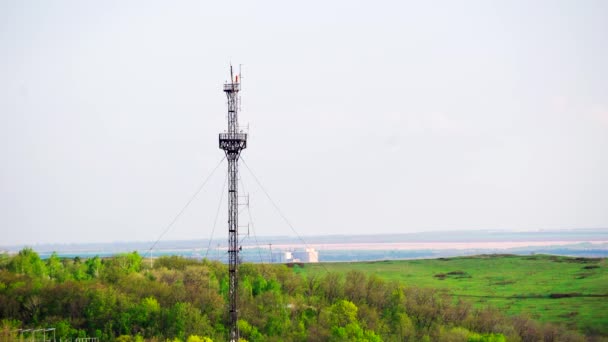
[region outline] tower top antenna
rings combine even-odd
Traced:
[[[234,74],[232,65],[230,63],[230,81],[225,83],[224,86],[224,92],[226,92],[229,100],[229,102],[231,98],[229,94],[230,93],[236,93],[240,91],[240,74],[235,76]],[[236,112],[238,109],[238,104],[239,100],[238,97],[235,97],[235,103],[236,107],[234,108],[235,112],[235,120],[236,118]]]

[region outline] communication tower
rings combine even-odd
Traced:
[[[227,117],[228,124],[227,131],[219,134],[219,148],[225,151],[226,157],[228,161],[228,223],[229,241],[228,248],[229,270],[229,299],[230,341],[239,341],[239,333],[237,325],[238,313],[237,303],[239,250],[238,241],[238,181],[238,161],[241,151],[247,147],[247,133],[244,133],[239,129],[238,120],[240,81],[240,73],[234,77],[232,67],[230,65],[230,81],[224,84],[223,91],[226,93],[228,110]]]

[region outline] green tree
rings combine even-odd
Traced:
[[[329,308],[329,317],[328,317],[330,325],[335,326],[345,326],[352,323],[357,323],[357,314],[358,310],[357,306],[353,303],[347,300],[339,300]]]
[[[197,335],[191,335],[187,338],[186,342],[213,342],[213,340],[211,338],[207,337],[201,337]]]
[[[61,317],[67,320],[77,320],[82,318],[85,314],[85,310],[89,303],[89,298],[86,292],[87,286],[80,282],[69,280],[62,283],[49,283],[40,290],[39,294],[43,303],[43,313],[45,317]]]
[[[322,313],[322,317],[320,317],[320,322],[321,324],[329,327],[330,335],[329,341],[381,341],[380,337],[370,330],[365,330],[360,326],[357,315],[358,313],[358,307],[353,303],[347,300],[339,300]]]
[[[418,330],[430,330],[431,326],[440,319],[443,308],[443,304],[442,300],[435,289],[417,288],[409,288],[406,293],[406,307],[408,314],[413,320]]]
[[[66,280],[67,276],[63,263],[59,257],[56,252],[53,252],[46,262],[46,266],[48,271],[48,274],[51,278],[61,282]]]
[[[73,279],[80,281],[90,279],[86,272],[86,265],[82,263],[82,261],[77,255],[73,260],[69,261],[67,259],[64,265],[66,269],[70,274]]]
[[[183,340],[190,335],[210,335],[213,331],[213,330],[207,317],[202,315],[200,311],[187,302],[178,302],[171,307],[166,314],[164,321],[166,334],[170,337],[177,337]]]
[[[115,336],[124,333],[130,333],[130,331],[121,331],[121,318],[124,324],[124,316],[122,316],[128,307],[128,300],[125,295],[119,292],[115,289],[111,287],[100,286],[92,288],[88,291],[90,302],[85,311],[85,317],[90,331],[99,328],[103,329],[103,333],[109,336]]]
[[[152,337],[160,331],[160,318],[161,308],[157,300],[153,297],[146,297],[137,305],[132,309],[131,318],[131,324],[133,325],[133,329],[138,333],[143,334],[144,337]]]
[[[20,274],[24,274],[36,277],[42,277],[48,274],[46,267],[44,263],[40,258],[38,254],[31,248],[25,248],[20,250],[18,254],[12,258],[9,264],[9,270],[16,273]]]
[[[21,326],[21,322],[16,320],[6,319],[2,319],[0,322],[0,341],[18,341],[17,333],[17,329]]]
[[[363,303],[366,297],[367,293],[366,284],[367,282],[365,274],[360,271],[353,270],[347,273],[344,287],[344,291],[347,299],[353,302],[358,304]]]
[[[122,268],[126,270],[127,273],[138,272],[141,270],[142,262],[143,259],[136,250],[135,252],[125,254],[123,255],[119,255],[117,259],[118,259],[120,264]]]
[[[321,281],[320,286],[321,290],[324,295],[326,300],[331,303],[340,298],[343,298],[344,294],[344,288],[343,279],[341,275],[342,274],[329,272],[325,276]]]
[[[459,327],[455,327],[449,328],[441,325],[438,335],[437,339],[441,341],[450,342],[467,342],[472,334],[470,331],[465,328]]]
[[[399,313],[395,316],[397,318],[393,327],[394,332],[397,336],[399,341],[414,341],[415,339],[416,331],[414,325],[409,317],[406,313]]]
[[[4,269],[8,266],[10,259],[9,255],[6,253],[0,253],[0,269]]]
[[[240,319],[237,321],[237,325],[242,338],[246,338],[249,341],[253,342],[264,341],[264,336],[259,332],[257,328],[249,324],[246,320]]]
[[[506,339],[504,335],[500,334],[481,334],[473,333],[469,335],[467,342],[506,342]]]
[[[101,260],[99,256],[95,256],[95,257],[88,259],[85,261],[86,267],[86,272],[90,278],[95,278],[99,277],[100,273],[102,270],[103,265]]]
[[[101,271],[102,277],[108,282],[116,282],[124,276],[140,271],[143,258],[135,251],[134,252],[121,254],[110,259],[104,260]]]

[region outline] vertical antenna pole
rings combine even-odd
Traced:
[[[224,88],[228,101],[228,124],[227,131],[219,134],[219,145],[220,149],[224,150],[228,161],[228,222],[229,242],[228,246],[229,280],[229,307],[230,341],[239,341],[239,333],[237,324],[238,316],[238,296],[237,292],[238,288],[238,265],[239,261],[238,230],[238,161],[241,151],[246,148],[247,142],[247,134],[240,132],[238,125],[238,94],[240,90],[240,85],[239,80],[234,78],[232,67],[230,65],[230,81],[224,84]]]
[[[272,247],[272,243],[269,243],[270,259],[270,263],[273,263],[274,259],[273,261]]]

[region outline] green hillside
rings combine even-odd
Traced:
[[[317,264],[308,264],[300,271],[304,274],[321,274],[327,271],[345,273],[354,270],[361,271],[368,275],[374,274],[386,280],[397,280],[408,286],[415,286],[437,288],[458,298],[466,299],[478,306],[491,306],[499,308],[509,314],[526,314],[533,318],[545,322],[563,323],[572,328],[588,333],[608,334],[608,264],[605,259],[574,258],[543,255],[522,256],[504,255],[485,255],[483,256],[414,260]]]

